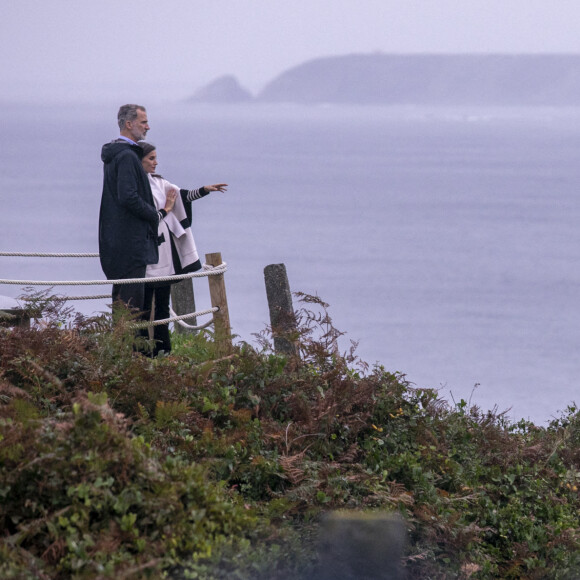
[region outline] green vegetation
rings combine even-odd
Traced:
[[[0,330],[0,577],[17,579],[122,578],[285,579],[311,577],[316,565],[316,538],[321,516],[331,510],[400,512],[406,523],[409,538],[403,564],[410,578],[575,578],[580,570],[580,413],[573,405],[545,429],[524,421],[513,423],[495,411],[484,412],[463,401],[450,406],[432,390],[412,388],[403,375],[368,366],[357,358],[355,347],[343,354],[336,349],[339,332],[334,329],[324,303],[313,297],[300,295],[303,308],[298,312],[300,359],[274,355],[266,332],[256,337],[256,347],[240,341],[229,356],[216,359],[211,333],[188,337],[174,336],[174,354],[153,360],[135,353],[129,316],[112,324],[109,316],[88,319],[74,315],[48,296],[33,296],[31,307],[42,307],[48,316],[41,328]]]

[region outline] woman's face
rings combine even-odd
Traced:
[[[144,169],[146,173],[155,173],[156,166],[158,165],[156,150],[154,150],[142,158],[142,164]]]

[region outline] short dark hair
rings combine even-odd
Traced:
[[[137,111],[140,110],[147,112],[144,106],[133,104],[127,104],[122,106],[121,106],[118,112],[118,124],[121,131],[125,128],[125,123],[128,121],[134,121],[137,117]]]
[[[147,156],[150,153],[155,150],[156,150],[156,146],[153,144],[142,140],[138,142],[138,144],[143,150],[143,157]]]

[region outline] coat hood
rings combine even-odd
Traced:
[[[101,153],[101,158],[104,163],[110,163],[118,155],[123,152],[130,150],[134,151],[140,160],[143,154],[143,149],[138,145],[133,145],[122,139],[117,139],[103,145]]]

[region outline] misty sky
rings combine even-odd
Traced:
[[[118,100],[151,100],[152,94],[163,99],[182,99],[217,77],[233,73],[244,87],[255,93],[279,73],[314,57],[353,53],[468,52],[580,52],[580,2],[576,0],[356,0],[213,0],[207,3],[196,0],[93,0],[4,0],[0,22],[0,58],[1,100],[14,98],[31,100],[39,96],[51,100],[114,98]]]

